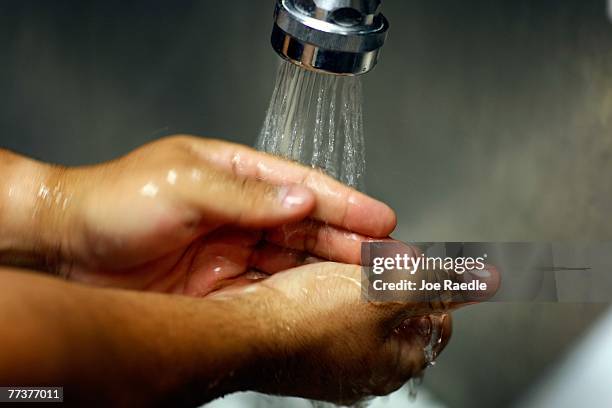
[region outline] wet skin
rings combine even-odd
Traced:
[[[0,270],[0,309],[10,311],[0,316],[2,327],[13,327],[0,341],[0,348],[16,351],[0,355],[0,383],[70,385],[78,401],[143,406],[155,404],[195,405],[228,392],[248,389],[348,403],[367,395],[389,393],[425,367],[423,349],[429,339],[428,313],[446,313],[462,304],[438,306],[409,300],[380,304],[361,301],[360,270],[358,264],[362,240],[387,238],[395,226],[395,215],[388,206],[342,185],[316,171],[232,144],[180,135],[147,145],[114,162],[79,168],[53,167],[4,152],[5,173],[10,175],[0,187],[0,193],[9,200],[0,201],[0,259],[40,267],[59,274],[72,283],[21,272]],[[435,351],[439,353],[450,337],[450,318],[443,319],[442,340]]]
[[[18,248],[22,253],[43,254],[48,268],[69,279],[98,285],[202,296],[252,270],[270,274],[300,265],[313,257],[348,263],[360,263],[360,243],[366,239],[387,237],[395,227],[395,214],[388,206],[347,187],[317,171],[233,144],[184,136],[179,136],[149,144],[120,159],[97,166],[74,168],[63,168],[30,163],[37,182],[24,188],[21,177],[13,181],[13,190],[30,190],[19,195],[32,197],[30,206],[21,206],[14,211],[22,213],[14,219],[29,219],[28,213],[35,213],[38,225],[25,231],[48,231],[43,240],[25,236],[16,243],[35,242],[35,248]]]

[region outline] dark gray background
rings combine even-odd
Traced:
[[[369,192],[395,207],[400,221],[396,237],[414,241],[611,240],[612,232],[612,29],[603,0],[486,0],[476,1],[386,0],[383,7],[393,26],[379,66],[364,79]],[[116,157],[145,142],[179,131],[252,144],[256,138],[272,89],[277,60],[268,44],[273,3],[267,0],[201,1],[21,1],[0,2],[0,145],[43,160],[71,165],[99,162]],[[506,407],[530,390],[535,381],[546,376],[606,305],[556,304],[487,304],[457,313],[455,337],[435,369],[428,373],[426,385],[451,407]]]

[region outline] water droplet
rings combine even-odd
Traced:
[[[174,185],[175,185],[178,177],[176,170],[172,169],[168,172],[166,179],[169,184]]]
[[[41,185],[38,192],[38,196],[43,199],[46,199],[49,193],[49,188],[45,185]]]
[[[192,180],[197,182],[201,181],[202,177],[202,171],[196,168],[193,168],[191,172],[191,176]]]
[[[154,197],[158,194],[159,190],[159,187],[155,184],[152,182],[148,182],[150,183],[145,184],[140,191],[143,196],[150,197]]]

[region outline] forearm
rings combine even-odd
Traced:
[[[0,342],[0,385],[63,386],[66,401],[80,404],[140,406],[163,405],[193,405],[248,386],[243,383],[242,368],[256,363],[254,346],[261,344],[255,320],[241,314],[233,304],[226,302],[82,287],[52,278],[27,273],[0,271],[0,326],[3,332]]]
[[[58,216],[57,208],[67,207],[70,203],[70,196],[62,191],[61,178],[61,168],[41,163],[5,150],[0,149],[0,214],[0,265],[25,266],[45,269],[50,265],[55,264],[62,245],[61,239],[62,235],[57,233],[60,229],[61,217]]]

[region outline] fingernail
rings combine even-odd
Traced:
[[[476,286],[467,290],[462,292],[463,301],[468,302],[472,301],[477,302],[484,301],[494,296],[497,291],[499,284],[499,279],[495,269],[491,269],[487,264],[484,269],[475,269],[467,271],[462,277],[462,281],[469,284],[474,282]]]
[[[469,273],[479,278],[486,279],[490,277],[491,277],[491,272],[486,269],[477,269],[475,270],[470,270]]]
[[[279,198],[281,202],[283,207],[287,209],[291,209],[302,206],[308,201],[312,194],[307,188],[299,186],[294,185],[292,186],[284,186],[280,188],[279,193]]]

